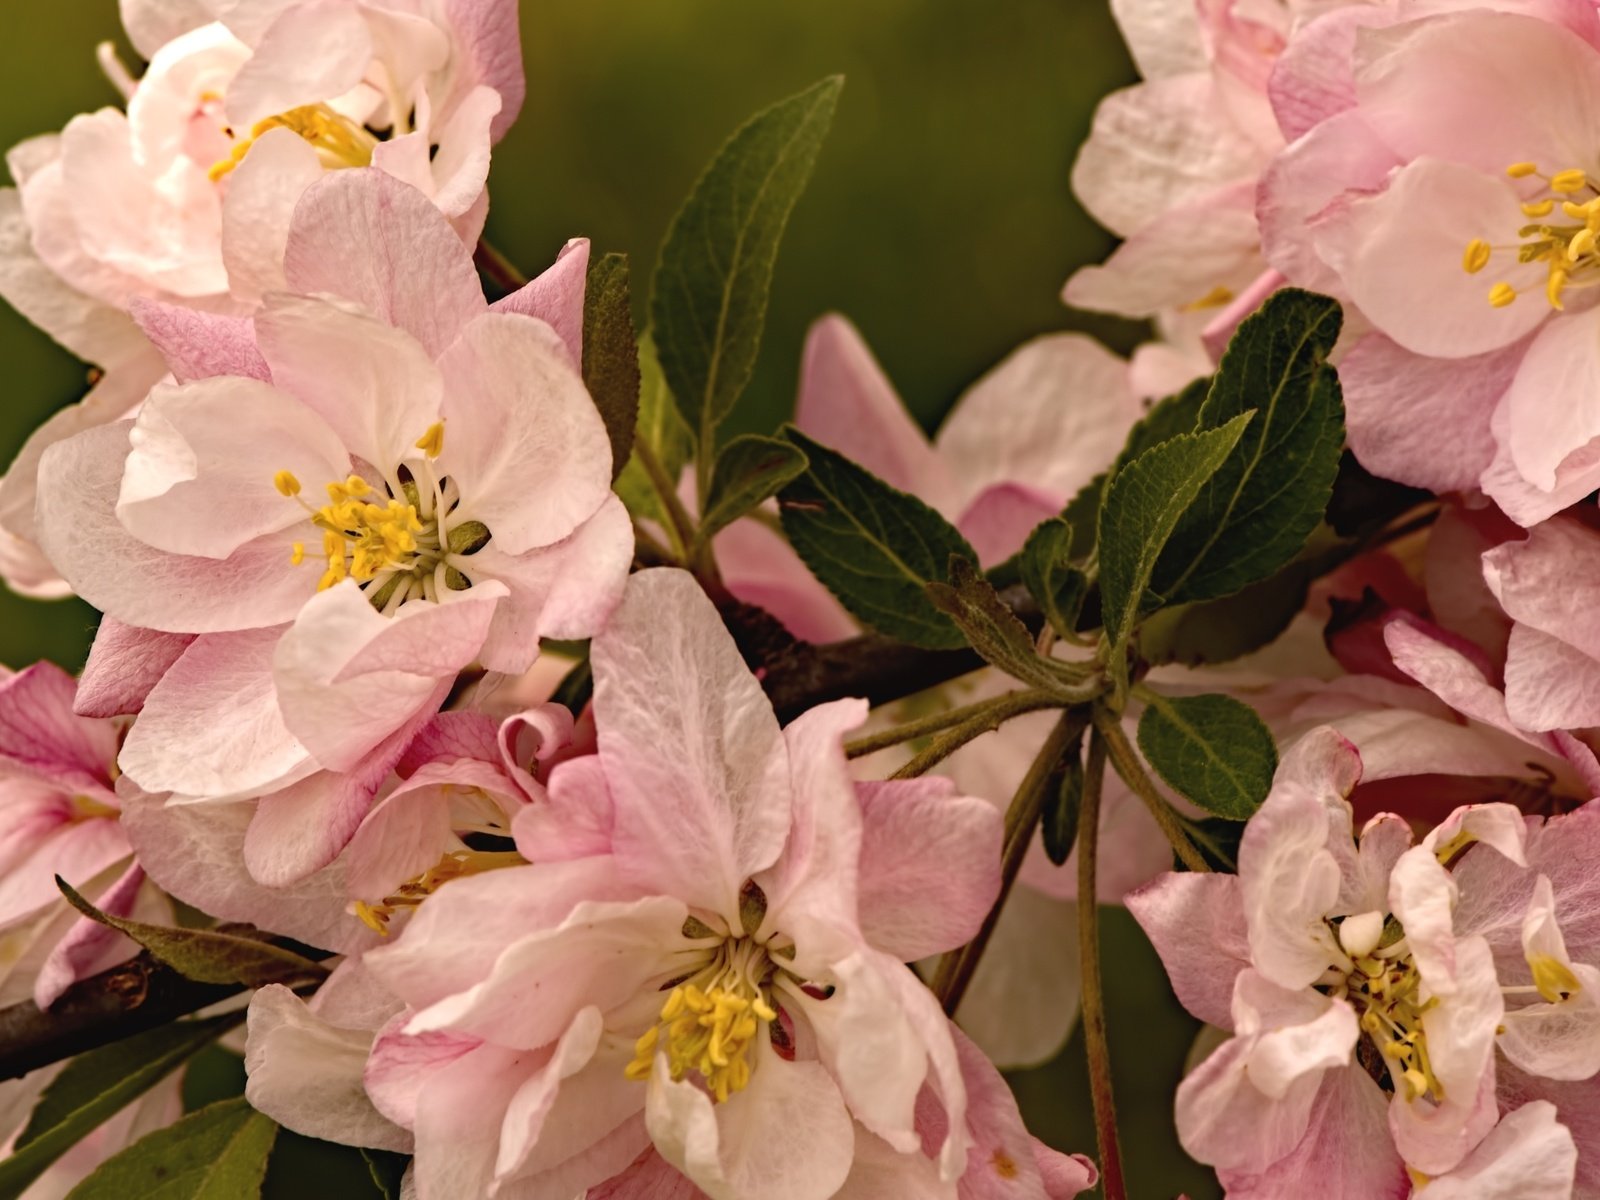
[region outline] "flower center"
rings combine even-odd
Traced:
[[[1482,239],[1472,239],[1463,252],[1463,268],[1473,275],[1487,267],[1497,252],[1516,253],[1518,263],[1547,263],[1545,294],[1552,309],[1563,310],[1563,293],[1569,286],[1584,287],[1600,282],[1600,192],[1581,168],[1570,168],[1545,177],[1532,162],[1521,162],[1507,167],[1507,174],[1515,179],[1537,177],[1546,183],[1541,192],[1522,204],[1522,212],[1534,222],[1519,228],[1517,245],[1494,246]],[[1487,298],[1493,307],[1505,307],[1514,302],[1520,292],[1502,280],[1491,287]]]
[[[374,148],[379,144],[379,139],[351,119],[336,112],[325,103],[297,107],[259,121],[251,129],[249,135],[235,142],[229,155],[213,164],[208,172],[213,183],[229,174],[245,159],[256,140],[273,128],[287,128],[298,135],[314,148],[323,167],[329,169],[365,167],[370,165]]]
[[[442,885],[452,880],[501,868],[523,865],[527,861],[514,851],[482,851],[463,849],[446,853],[433,867],[398,887],[395,892],[376,903],[356,900],[350,909],[362,922],[379,934],[389,936],[388,923],[396,910],[416,908]]]
[[[297,499],[323,534],[323,550],[326,566],[317,590],[327,590],[349,577],[361,585],[372,604],[387,615],[413,596],[436,601],[444,590],[465,590],[471,586],[462,561],[491,540],[489,530],[479,521],[451,520],[460,502],[459,490],[449,477],[436,477],[430,462],[443,450],[443,425],[436,422],[414,445],[425,453],[423,462],[398,467],[384,497],[365,478],[354,474],[326,485],[329,502],[318,509],[298,498],[303,486],[293,473],[284,469],[274,476],[274,487],[285,497]],[[295,542],[291,561],[296,566],[305,560],[305,543]]]
[[[719,1104],[748,1085],[751,1074],[749,1049],[778,1015],[770,1001],[768,983],[774,971],[765,949],[747,937],[723,940],[708,965],[672,987],[655,1023],[636,1041],[636,1055],[624,1071],[628,1079],[648,1080],[658,1048],[664,1046],[673,1080],[681,1080],[692,1071],[698,1074]]]

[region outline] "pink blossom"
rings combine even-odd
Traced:
[[[15,146],[6,159],[17,188],[0,189],[0,295],[72,352],[105,372],[86,399],[57,415],[26,444],[0,487],[0,573],[15,590],[41,595],[66,595],[66,586],[37,549],[33,524],[34,472],[43,449],[72,433],[128,415],[166,369],[132,311],[140,300],[161,301],[221,314],[248,314],[266,292],[286,287],[283,259],[294,206],[307,187],[329,170],[369,164],[424,191],[470,246],[486,214],[489,149],[516,117],[524,92],[515,0],[452,0],[424,11],[400,0],[299,0],[261,5],[205,0],[178,6],[154,0],[129,0],[121,6],[130,38],[151,65],[136,83],[104,45],[101,62],[126,99],[126,112],[110,107],[77,117],[61,132]]]
[[[698,585],[679,571],[636,574],[618,613],[592,646],[599,755],[560,764],[549,781],[549,820],[529,825],[542,806],[525,809],[515,826],[520,849],[539,863],[450,882],[423,904],[397,941],[366,954],[371,971],[410,1007],[379,1036],[365,1078],[378,1110],[415,1133],[420,1196],[477,1194],[493,1186],[562,1197],[622,1174],[649,1145],[711,1197],[830,1197],[840,1192],[857,1158],[857,1139],[949,1185],[964,1172],[970,1136],[961,1058],[947,1020],[903,962],[961,943],[976,929],[996,891],[999,815],[985,802],[959,797],[944,780],[881,785],[857,798],[838,740],[865,712],[855,700],[820,707],[783,730]],[[918,1108],[931,1101],[948,1130],[925,1148]],[[571,829],[564,861],[553,837],[560,823]],[[705,1048],[700,1026],[715,1030],[717,1053]]]
[[[75,681],[51,663],[40,663],[0,680],[0,941],[6,965],[0,976],[0,1002],[30,994],[46,1008],[75,981],[127,959],[136,949],[125,937],[73,913],[55,885],[58,875],[88,895],[107,911],[149,919],[165,912],[165,903],[145,882],[144,872],[133,862],[113,782],[120,729],[115,722],[78,717],[73,711]]]
[[[1483,489],[1513,519],[1530,526],[1579,499],[1600,481],[1600,457],[1593,448],[1600,402],[1581,368],[1599,315],[1581,286],[1589,268],[1584,244],[1558,222],[1542,243],[1545,210],[1579,212],[1571,231],[1583,229],[1588,135],[1575,115],[1600,84],[1600,23],[1586,6],[1531,1],[1478,8],[1458,4],[1341,11],[1320,18],[1295,35],[1305,53],[1286,54],[1274,79],[1274,100],[1294,140],[1263,177],[1260,210],[1267,257],[1291,282],[1333,292],[1354,306],[1372,332],[1353,344],[1341,365],[1352,449],[1373,472],[1438,491]]]
[[[1407,1195],[1405,1167],[1420,1177],[1475,1179],[1511,1150],[1531,1112],[1497,1135],[1496,1062],[1502,1055],[1528,1074],[1558,1079],[1585,1078],[1600,1068],[1600,1013],[1593,1008],[1590,885],[1554,857],[1557,846],[1588,835],[1589,811],[1530,825],[1508,804],[1460,808],[1413,847],[1406,823],[1388,815],[1373,818],[1355,839],[1347,796],[1360,779],[1361,762],[1353,747],[1330,731],[1314,731],[1284,759],[1267,802],[1246,828],[1237,877],[1170,875],[1129,898],[1129,905],[1162,955],[1180,999],[1191,1012],[1235,1035],[1182,1082],[1177,1103],[1179,1132],[1189,1152],[1216,1165],[1231,1196],[1273,1196],[1318,1182],[1318,1195],[1359,1197]],[[1387,1077],[1394,1095],[1386,1100],[1367,1065]]]
[[[631,558],[631,528],[610,487],[610,452],[605,430],[574,366],[579,350],[524,310],[540,304],[569,330],[581,305],[581,274],[559,261],[560,288],[540,280],[490,312],[465,248],[423,195],[378,171],[344,171],[314,185],[298,208],[286,262],[297,295],[275,295],[253,321],[230,325],[180,308],[145,309],[145,320],[184,384],[158,388],[135,419],[87,431],[49,448],[41,464],[40,535],[55,564],[83,596],[125,625],[193,638],[147,692],[121,766],[143,790],[194,798],[274,795],[257,816],[312,844],[281,856],[267,847],[250,859],[257,876],[283,883],[327,863],[348,837],[413,729],[437,707],[459,668],[476,659],[491,670],[518,674],[533,663],[541,636],[578,637],[595,632],[618,595]]]
[[[1071,182],[1087,211],[1124,241],[1104,265],[1081,268],[1068,282],[1063,297],[1071,305],[1137,317],[1159,316],[1170,344],[1194,344],[1208,325],[1221,327],[1220,339],[1264,297],[1257,285],[1265,276],[1267,291],[1278,284],[1262,258],[1255,209],[1255,182],[1284,141],[1267,95],[1272,69],[1298,15],[1313,6],[1300,0],[1122,0],[1111,7],[1144,81],[1106,96],[1097,109],[1091,134],[1079,153]]]

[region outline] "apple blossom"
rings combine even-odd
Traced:
[[[315,184],[297,210],[287,258],[291,280],[309,295],[275,294],[252,322],[231,325],[180,309],[151,310],[147,320],[185,384],[158,387],[134,419],[86,431],[49,448],[41,463],[40,532],[53,561],[79,592],[123,624],[193,639],[147,692],[121,766],[142,789],[188,797],[265,796],[251,866],[260,878],[284,883],[328,863],[357,826],[377,785],[468,662],[515,674],[534,662],[540,637],[594,633],[619,593],[632,553],[627,516],[609,489],[610,450],[603,424],[573,365],[578,353],[549,324],[520,313],[521,292],[501,311],[487,310],[467,250],[421,193],[377,171],[347,171]],[[398,273],[382,248],[404,246],[417,267]]]
[[[1405,1196],[1410,1178],[1474,1177],[1507,1148],[1490,1139],[1500,1117],[1495,1088],[1497,1050],[1523,1071],[1558,1079],[1584,1079],[1600,1070],[1600,1009],[1595,1008],[1590,887],[1551,859],[1556,846],[1587,835],[1588,811],[1530,826],[1507,804],[1460,808],[1414,846],[1404,821],[1380,814],[1354,840],[1347,796],[1361,777],[1360,756],[1330,729],[1308,733],[1282,762],[1270,797],[1246,828],[1238,876],[1169,876],[1129,897],[1130,907],[1160,951],[1180,999],[1194,1014],[1235,1034],[1179,1086],[1179,1133],[1190,1152],[1216,1164],[1232,1196],[1274,1195],[1337,1163],[1342,1176],[1317,1185],[1327,1196]],[[1562,921],[1582,944],[1576,959],[1567,948]]]
[[[1535,524],[1593,490],[1597,476],[1593,394],[1576,369],[1596,314],[1585,298],[1588,135],[1572,117],[1600,77],[1600,32],[1593,11],[1579,5],[1517,4],[1420,6],[1325,16],[1303,29],[1306,53],[1285,59],[1274,89],[1281,120],[1290,112],[1295,139],[1263,176],[1260,211],[1267,256],[1290,281],[1336,293],[1356,306],[1372,331],[1351,346],[1340,364],[1353,450],[1374,473],[1441,491],[1482,489],[1521,525]],[[1563,102],[1545,104],[1546,87]]]
[[[955,1040],[935,1001],[902,963],[965,940],[993,897],[1000,819],[987,803],[958,797],[945,781],[874,785],[858,798],[838,748],[840,733],[861,720],[863,705],[846,700],[811,711],[783,732],[699,587],[684,573],[654,570],[634,577],[620,609],[592,647],[599,756],[565,761],[551,775],[548,805],[525,809],[514,824],[520,850],[536,863],[448,883],[423,903],[398,939],[365,955],[370,970],[411,1008],[378,1036],[366,1081],[378,1109],[415,1133],[420,1196],[514,1186],[528,1195],[567,1194],[623,1173],[649,1144],[710,1196],[833,1196],[846,1186],[858,1139],[935,1184],[961,1177],[967,1160],[967,1094]],[[947,1128],[925,1151],[918,1112],[919,1096],[930,1095]],[[532,1009],[521,1000],[533,989],[545,998]]]

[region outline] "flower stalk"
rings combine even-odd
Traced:
[[[1127,1193],[1121,1165],[1100,961],[1097,879],[1099,812],[1109,744],[1097,722],[1088,751],[1078,838],[1078,932],[1081,990],[1081,1019],[1085,1040],[1104,1200],[1126,1200]]]
[[[1145,803],[1178,857],[1189,870],[1207,873],[1211,868],[1185,831],[1181,818],[1161,794],[1144,770],[1115,717],[1102,709],[1096,709],[1093,726],[1105,743],[1109,759],[1119,776]]]

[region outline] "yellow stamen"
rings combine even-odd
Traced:
[[[1474,239],[1468,243],[1463,256],[1463,269],[1470,274],[1474,274],[1482,270],[1489,262],[1491,255],[1491,248],[1487,242],[1482,239]]]
[[[525,864],[525,860],[515,852],[499,852],[461,850],[446,853],[436,865],[398,887],[395,892],[375,904],[357,899],[349,910],[372,930],[388,936],[388,923],[395,911],[417,907],[446,882],[500,868]]]
[[[1588,183],[1586,172],[1582,169],[1574,168],[1559,172],[1550,178],[1549,185],[1552,191],[1565,194],[1575,193],[1583,189]]]
[[[305,546],[303,542],[297,541],[292,545],[291,565],[297,566],[304,562],[305,555]]]
[[[1489,303],[1496,308],[1504,308],[1513,303],[1517,295],[1515,290],[1509,283],[1501,282],[1494,285],[1489,292]]]
[[[1519,162],[1510,165],[1506,169],[1507,175],[1512,178],[1523,178],[1537,174],[1536,164],[1532,162]]]
[[[1554,210],[1555,201],[1553,197],[1548,197],[1540,201],[1523,203],[1520,208],[1523,214],[1531,218],[1541,218],[1550,214]]]
[[[1537,955],[1529,960],[1534,983],[1542,997],[1550,1003],[1559,1003],[1581,990],[1580,982],[1572,970],[1550,955]]]
[[[1223,306],[1232,301],[1235,296],[1233,290],[1225,286],[1218,285],[1199,298],[1182,306],[1181,311],[1188,312]]]
[[[213,182],[218,182],[241,164],[258,138],[275,128],[286,128],[298,135],[315,149],[322,166],[332,169],[369,166],[378,139],[347,117],[341,115],[325,104],[315,104],[295,108],[257,122],[246,137],[235,143],[228,157],[214,163],[207,174]]]
[[[436,458],[441,454],[444,437],[444,422],[435,422],[414,444],[416,448],[424,451],[429,458]]]
[[[765,1024],[777,1020],[777,1012],[743,974],[722,972],[708,991],[689,981],[674,987],[663,1004],[658,1021],[635,1042],[636,1055],[623,1072],[631,1080],[649,1079],[657,1053],[664,1051],[672,1078],[679,1081],[692,1071],[701,1077],[717,1103],[746,1087],[750,1078],[749,1051]]]
[[[279,493],[286,497],[293,497],[298,495],[302,489],[300,482],[294,474],[287,470],[279,470],[274,477],[274,486]]]

